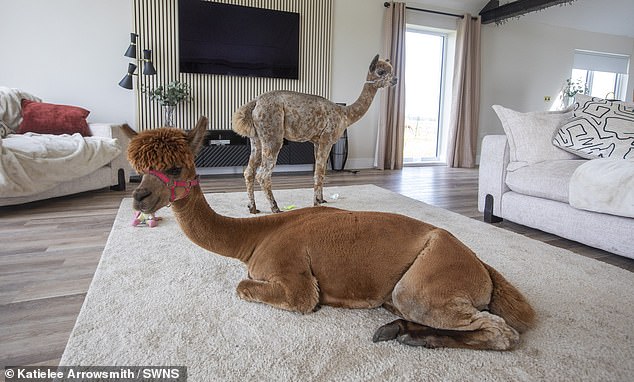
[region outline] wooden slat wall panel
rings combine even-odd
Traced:
[[[178,79],[191,85],[193,100],[178,106],[175,113],[175,122],[177,127],[191,129],[199,116],[204,115],[210,119],[210,129],[231,129],[231,116],[238,107],[265,92],[282,89],[314,94],[329,98],[331,89],[331,34],[332,0],[216,0],[225,3],[300,13],[300,37],[299,80],[227,76],[204,74],[178,73],[178,0],[134,0],[134,31],[139,34],[139,45],[141,49],[152,49],[157,75],[151,76],[140,76],[139,82],[152,88]],[[163,114],[159,104],[151,101],[135,87],[137,102],[137,128],[143,130],[162,126]]]

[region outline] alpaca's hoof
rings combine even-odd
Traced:
[[[260,209],[259,211],[255,206],[248,205],[249,211],[252,214],[256,214],[260,213]]]
[[[327,200],[323,199],[315,199],[314,204],[314,206],[319,206],[320,204],[327,203]]]
[[[441,343],[437,343],[436,337],[432,336],[426,336],[416,337],[406,332],[405,334],[398,336],[397,339],[398,342],[405,345],[417,347],[421,346],[430,349],[441,347]]]
[[[374,334],[372,341],[376,343],[377,342],[392,340],[396,339],[399,334],[400,330],[399,325],[394,322],[392,322],[378,328]]]
[[[276,206],[274,207],[272,207],[271,210],[273,213],[281,213],[282,211]]]
[[[242,280],[238,285],[236,289],[238,296],[242,299],[246,301],[256,301],[253,297],[251,292],[247,285],[248,281],[250,280]]]

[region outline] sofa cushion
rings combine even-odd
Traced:
[[[571,110],[548,112],[534,112],[522,113],[497,105],[492,105],[501,122],[509,143],[510,162],[508,167],[508,171],[514,171],[524,166],[549,160],[573,159],[579,157],[552,145],[552,137],[562,122],[569,119],[572,115]]]
[[[80,107],[37,102],[24,99],[22,101],[22,110],[23,120],[17,132],[21,134],[28,132],[44,134],[70,134],[79,133],[83,136],[89,136],[91,135],[86,118],[91,112]]]
[[[21,100],[24,99],[40,102],[41,99],[19,89],[11,88],[0,86],[0,122],[3,122],[8,129],[13,133],[17,132],[19,126],[22,121],[21,106]]]
[[[587,159],[602,158],[609,158],[630,159],[634,158],[634,109],[631,104],[615,101],[615,102],[578,93],[575,97],[575,104],[574,117],[561,126],[553,138],[553,144],[563,149]]]
[[[514,171],[507,172],[506,183],[511,190],[518,193],[568,203],[569,199],[569,182],[575,170],[588,160],[579,159],[577,160],[556,160],[537,163],[522,167]]]

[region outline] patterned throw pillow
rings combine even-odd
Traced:
[[[12,131],[4,122],[0,121],[0,138],[4,138],[9,134],[13,133]]]
[[[553,138],[553,144],[565,150],[587,159],[602,158],[609,158],[634,159],[634,108],[629,104],[617,101],[608,101],[604,99],[578,94],[575,98],[575,108],[573,118],[563,123],[556,133]]]

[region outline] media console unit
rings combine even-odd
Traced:
[[[246,166],[250,155],[250,142],[248,138],[242,137],[231,130],[208,130],[204,144],[195,159],[195,163],[197,167],[223,167]],[[310,142],[293,142],[284,140],[284,144],[278,156],[276,164],[281,165],[310,164],[314,164],[314,145]]]

